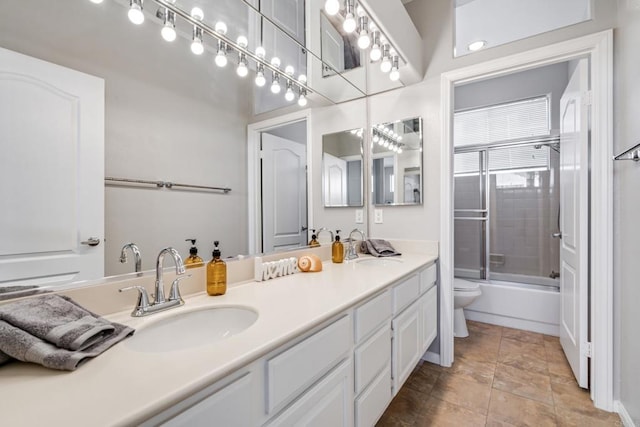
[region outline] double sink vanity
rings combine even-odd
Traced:
[[[362,257],[339,265],[329,262],[327,247],[302,250],[292,256],[315,252],[324,260],[322,273],[300,273],[263,282],[246,280],[231,284],[226,295],[211,298],[204,293],[205,272],[203,268],[188,270],[193,276],[182,281],[185,306],[144,317],[131,317],[130,308],[123,311],[123,300],[133,305],[132,295],[119,295],[116,289],[133,281],[150,289],[154,283],[146,277],[97,285],[88,298],[82,289],[65,292],[75,300],[111,320],[135,327],[135,335],[73,372],[57,372],[27,363],[13,363],[0,368],[0,410],[9,425],[36,425],[46,419],[49,425],[222,425],[227,426],[290,425],[373,426],[437,335],[437,243],[404,241],[396,243],[403,256],[391,259]],[[229,262],[230,276],[242,277],[244,270],[253,270],[253,259]],[[27,409],[25,402],[33,402],[35,410]],[[116,294],[112,306],[105,300]]]

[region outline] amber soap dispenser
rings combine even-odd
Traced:
[[[213,258],[207,265],[207,291],[208,295],[212,296],[225,295],[227,288],[226,265],[225,262],[220,259],[221,252],[218,246],[219,242],[215,240],[214,245],[215,246],[212,254]]]
[[[339,234],[340,230],[336,230],[336,235],[335,240],[332,245],[332,263],[342,263],[344,259],[344,246],[340,239]]]
[[[190,255],[189,257],[185,259],[184,264],[186,268],[193,268],[203,266],[204,262],[202,258],[198,256],[198,250],[195,244],[197,239],[186,239],[186,241],[189,241],[193,244],[189,251]]]

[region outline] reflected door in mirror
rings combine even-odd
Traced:
[[[0,284],[50,285],[73,280],[82,280],[102,277],[104,261],[103,244],[94,245],[88,238],[104,239],[104,83],[101,79],[8,50],[0,48],[0,195],[3,205],[0,215]]]
[[[323,186],[323,201],[325,207],[358,207],[363,205],[363,146],[362,142],[363,132],[362,128],[353,130],[323,135]]]

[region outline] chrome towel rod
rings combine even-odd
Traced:
[[[640,161],[640,143],[639,143],[634,146],[619,154],[614,157],[614,160],[627,160]]]
[[[230,192],[232,188],[224,187],[205,186],[197,185],[175,183],[167,181],[153,180],[130,179],[126,178],[105,177],[105,183],[114,182],[124,184],[135,184],[152,185],[158,188],[162,188],[163,187],[168,189],[177,188],[186,188],[208,190],[222,191],[226,194]]]

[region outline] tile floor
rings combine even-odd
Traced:
[[[468,321],[469,338],[455,338],[455,364],[450,368],[445,368],[425,362],[418,366],[378,422],[377,427],[396,426],[454,426],[458,427],[475,426],[508,427],[516,426],[622,426],[617,414],[605,412],[594,408],[587,392],[578,387],[560,346],[558,338],[535,333]]]

